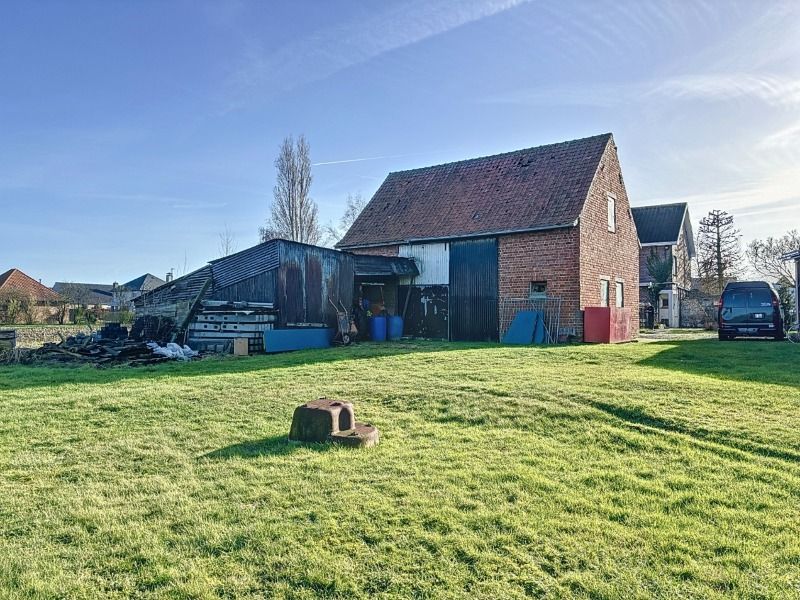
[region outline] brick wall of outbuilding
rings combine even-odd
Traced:
[[[579,302],[580,293],[578,268],[579,252],[578,248],[579,238],[578,228],[574,227],[546,231],[514,234],[501,236],[498,243],[499,294],[500,298],[528,298],[531,282],[546,282],[548,296],[559,296],[562,300],[560,327],[562,335],[571,333],[582,337],[582,321]]]
[[[613,142],[609,142],[591,188],[579,222],[580,236],[580,254],[581,308],[588,306],[600,306],[600,278],[609,278],[609,306],[615,306],[616,281],[623,281],[624,306],[631,308],[631,329],[635,337],[639,327],[639,242],[620,168],[616,150]],[[615,232],[608,231],[608,205],[607,196],[610,192],[615,196],[616,223]]]

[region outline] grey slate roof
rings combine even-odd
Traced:
[[[578,219],[604,152],[613,139],[610,133],[591,137],[520,150],[512,152],[389,174],[381,186],[337,246],[343,248],[399,243],[412,240],[443,239],[571,226]]]
[[[678,241],[682,230],[686,236],[686,241],[690,256],[694,256],[695,252],[693,234],[688,211],[688,203],[675,203],[631,208],[639,239],[641,244],[672,244]]]
[[[81,298],[86,304],[95,305],[111,305],[113,297],[113,285],[101,284],[60,282],[56,282],[53,287],[54,292],[68,296],[73,295],[73,291],[79,289]]]
[[[126,289],[132,291],[148,291],[156,288],[164,284],[165,281],[149,273],[143,275],[122,285]]]
[[[632,207],[632,213],[636,225],[640,243],[644,244],[651,243],[668,243],[678,241],[685,214],[688,208],[686,203],[669,204],[639,207]]]

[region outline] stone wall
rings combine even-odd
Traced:
[[[5,325],[0,325],[0,329],[16,329],[16,346],[21,347],[34,348],[39,347],[48,342],[60,342],[59,332],[65,337],[75,335],[78,333],[88,333],[92,330],[84,325],[23,326]]]

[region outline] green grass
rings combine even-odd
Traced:
[[[800,347],[787,343],[682,340],[618,346],[513,347],[432,343],[381,345],[133,369],[0,368],[0,597],[319,598],[524,598],[800,598]],[[362,450],[288,444],[285,439],[294,406],[323,394],[354,401],[358,418],[378,425],[384,438],[377,448]]]

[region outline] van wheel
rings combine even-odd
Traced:
[[[777,341],[784,341],[786,338],[786,334],[783,332],[779,333],[777,333],[774,338],[776,342]]]
[[[734,337],[726,334],[719,333],[719,340],[722,341],[731,341],[733,338]]]

